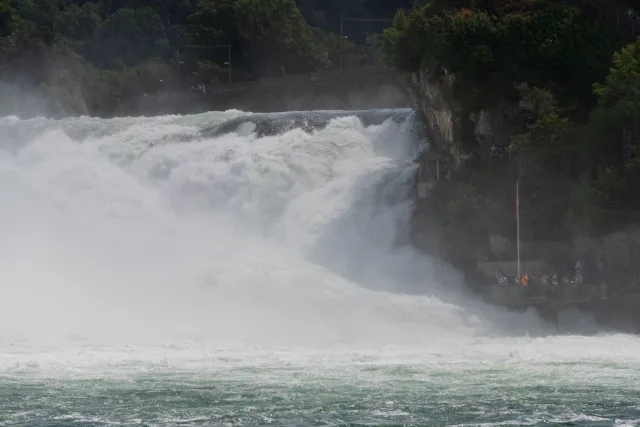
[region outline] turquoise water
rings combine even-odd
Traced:
[[[480,340],[453,346],[441,344],[442,348],[382,347],[372,351],[352,348],[276,350],[225,349],[219,350],[191,343],[166,347],[81,348],[26,355],[4,353],[0,384],[0,423],[7,425],[239,425],[302,426],[524,425],[628,426],[640,424],[640,372],[638,368],[640,343],[634,338],[623,336]],[[608,356],[603,346],[619,349]],[[573,357],[569,354],[574,350],[581,353]]]

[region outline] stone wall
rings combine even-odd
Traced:
[[[633,276],[635,271],[640,271],[640,227],[634,226],[622,231],[607,234],[598,239],[579,236],[574,239],[574,245],[577,251],[581,256],[592,259],[596,261],[603,257],[608,271],[612,274],[618,274],[622,276]]]

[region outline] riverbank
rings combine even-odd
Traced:
[[[412,105],[411,94],[406,85],[407,74],[402,72],[384,67],[360,67],[340,73],[319,73],[295,75],[284,78],[259,80],[254,82],[223,84],[207,87],[203,90],[190,90],[160,93],[140,97],[117,104],[113,116],[134,115],[190,114],[208,111],[222,111],[233,109],[258,113],[315,110],[347,110],[389,108],[406,108]]]

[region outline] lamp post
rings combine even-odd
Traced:
[[[180,59],[180,55],[178,52],[177,67],[177,87],[178,93],[180,90],[180,86],[181,88],[180,81],[180,65],[185,63]]]
[[[227,65],[228,65],[228,83],[231,83],[231,45],[228,45],[228,61],[224,64]]]
[[[340,28],[340,61],[341,77],[345,76],[344,75],[344,60],[343,58],[344,54],[343,49],[345,36],[344,35],[344,21],[361,22],[393,22],[393,19],[383,18],[347,18],[341,15]]]
[[[176,81],[177,85],[177,90],[179,93],[180,89],[180,65],[184,63],[181,61],[180,46],[180,34],[178,34],[177,37],[177,77]]]

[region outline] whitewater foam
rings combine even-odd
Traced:
[[[415,145],[409,122],[390,121],[367,125],[357,116],[341,115],[315,131],[290,129],[279,135],[259,137],[250,121],[241,119],[233,132],[213,137],[202,131],[231,121],[245,113],[235,111],[197,115],[103,120],[84,117],[60,120],[0,118],[0,426],[72,423],[103,425],[266,425],[489,425],[562,423],[616,425],[637,425],[640,340],[627,335],[540,336],[549,330],[533,311],[519,314],[484,305],[462,291],[457,275],[435,274],[442,268],[407,245],[407,220],[412,208]],[[583,332],[585,316],[568,312],[562,315]]]
[[[0,200],[0,293],[0,333],[4,340],[36,336],[41,340],[75,336],[105,339],[153,340],[174,337],[250,343],[420,343],[490,334],[546,330],[544,323],[532,313],[516,315],[478,305],[460,305],[458,278],[444,285],[435,279],[433,260],[412,250],[407,239],[416,146],[408,124],[390,120],[366,128],[356,116],[334,118],[325,128],[309,133],[297,128],[275,136],[258,137],[247,128],[211,139],[199,131],[243,114],[232,111],[181,117],[98,119],[85,117],[61,120],[0,118]],[[411,297],[403,292],[422,293]]]

